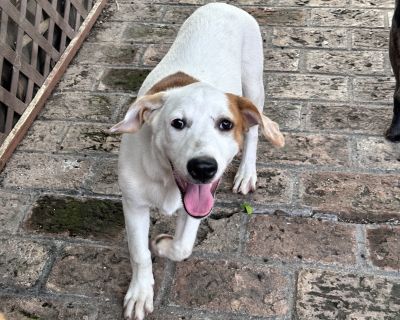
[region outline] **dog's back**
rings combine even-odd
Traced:
[[[246,12],[236,7],[220,3],[212,3],[198,9],[185,21],[168,53],[147,78],[139,92],[139,96],[143,95],[151,88],[154,83],[168,75],[181,71],[186,73],[201,81],[206,82],[223,91],[242,95],[242,77],[243,63],[257,64],[256,69],[262,69],[263,58],[261,34],[256,20]]]

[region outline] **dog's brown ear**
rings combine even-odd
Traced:
[[[285,141],[284,137],[279,128],[279,125],[260,112],[257,108],[249,99],[242,97],[228,94],[232,100],[232,96],[234,96],[238,107],[245,121],[247,128],[258,124],[261,128],[264,136],[270,143],[276,147],[282,147],[285,145]]]
[[[147,122],[150,116],[153,111],[162,107],[165,101],[166,97],[164,92],[160,92],[155,94],[150,95],[146,95],[136,100],[130,107],[127,113],[122,121],[110,128],[110,132],[117,133],[134,133],[138,131],[146,120]]]

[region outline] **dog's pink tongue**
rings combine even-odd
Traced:
[[[214,199],[211,190],[212,184],[191,184],[189,182],[184,196],[184,201],[185,207],[190,215],[198,217],[202,217],[206,215],[210,212],[212,208],[214,203]]]

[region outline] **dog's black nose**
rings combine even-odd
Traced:
[[[214,177],[218,169],[218,165],[215,159],[208,157],[197,157],[199,158],[194,158],[190,160],[187,164],[187,169],[189,173],[193,178],[194,179],[200,182],[204,183],[208,181]]]

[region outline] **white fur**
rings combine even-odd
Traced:
[[[149,207],[156,207],[168,214],[179,212],[177,228],[174,238],[164,237],[153,243],[155,253],[179,262],[191,254],[200,220],[188,216],[183,208],[180,194],[172,174],[170,161],[176,170],[189,179],[186,167],[187,161],[194,156],[211,155],[217,160],[219,170],[215,177],[220,177],[227,166],[239,150],[232,133],[218,131],[215,127],[215,121],[221,117],[232,117],[225,92],[244,96],[251,100],[261,112],[264,102],[262,41],[258,25],[252,17],[242,10],[229,5],[214,3],[201,7],[183,24],[176,39],[171,48],[164,58],[145,80],[139,92],[140,98],[156,83],[165,77],[180,71],[202,81],[185,87],[169,90],[165,93],[162,108],[152,113],[148,122],[136,134],[124,134],[120,150],[119,165],[119,182],[123,196],[123,205],[133,274],[131,283],[125,298],[125,318],[143,320],[146,312],[153,311],[153,278],[148,239],[149,219]],[[234,191],[245,193],[255,189],[256,171],[257,126],[253,126],[248,132],[245,140],[242,161],[235,179]],[[170,126],[172,119],[186,117],[190,123],[190,129],[178,131]]]

